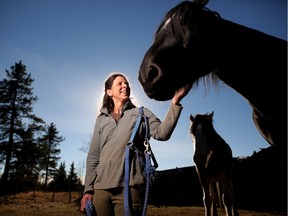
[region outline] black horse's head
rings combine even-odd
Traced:
[[[164,101],[172,98],[176,90],[188,84],[197,84],[198,79],[206,75],[212,70],[207,63],[206,58],[211,53],[206,53],[205,42],[207,35],[210,37],[207,31],[207,24],[205,23],[205,28],[202,28],[204,22],[208,23],[209,27],[213,27],[213,23],[207,21],[208,17],[213,17],[214,20],[216,15],[205,9],[203,3],[196,3],[185,1],[173,8],[168,12],[159,26],[155,34],[154,42],[145,55],[141,64],[138,78],[147,96],[155,100]]]

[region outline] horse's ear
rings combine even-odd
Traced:
[[[204,7],[209,1],[210,0],[192,0],[190,1],[196,4],[200,4]]]

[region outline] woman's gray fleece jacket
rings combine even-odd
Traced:
[[[93,189],[106,189],[118,187],[124,187],[124,170],[125,152],[126,146],[129,141],[139,113],[139,108],[133,108],[128,101],[122,108],[121,116],[117,123],[115,119],[108,113],[107,109],[101,109],[100,114],[97,118],[92,139],[87,157],[86,166],[85,186],[84,193],[91,192],[93,193]],[[176,125],[182,110],[182,106],[171,104],[162,123],[149,109],[144,107],[143,111],[145,116],[148,117],[151,138],[161,141],[165,141],[169,139]],[[144,151],[145,127],[144,119],[142,119],[139,129],[135,136],[134,145],[138,150],[138,157],[133,151],[130,155],[132,156],[130,168],[130,185],[136,185],[145,183],[145,178],[143,174],[144,169],[142,161],[145,161]]]

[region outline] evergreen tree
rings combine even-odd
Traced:
[[[41,143],[41,155],[43,156],[41,160],[40,165],[41,169],[44,170],[44,174],[45,178],[44,183],[46,189],[47,185],[49,178],[57,173],[57,163],[60,158],[58,155],[60,154],[61,150],[58,148],[59,144],[65,140],[62,136],[60,136],[55,124],[51,122],[51,124],[46,126],[46,131],[40,141]]]
[[[33,114],[33,104],[39,99],[33,95],[33,91],[32,84],[34,80],[26,71],[26,67],[20,60],[19,63],[15,63],[15,65],[10,67],[11,71],[5,70],[7,76],[0,83],[0,162],[4,164],[4,171],[1,177],[0,187],[0,191],[3,192],[7,189],[7,183],[11,169],[11,163],[17,160],[16,156],[17,156],[16,152],[19,147],[23,146],[23,137],[26,137],[23,133],[27,132],[29,125],[40,124],[44,123],[44,121]]]
[[[73,164],[71,164],[69,172],[68,177],[69,190],[73,191],[78,189],[79,184],[81,184],[81,182],[77,175],[76,170],[75,172],[74,162],[71,163]]]
[[[53,187],[54,191],[67,191],[68,186],[67,183],[67,178],[66,167],[65,162],[61,162],[58,169],[56,169],[53,175],[53,180],[50,184],[51,187]]]
[[[15,152],[15,157],[18,159],[11,163],[11,168],[13,171],[10,177],[10,181],[13,181],[17,187],[18,191],[23,191],[34,190],[38,183],[39,175],[40,172],[39,161],[41,157],[41,152],[39,146],[38,139],[37,135],[35,138],[35,131],[41,131],[43,130],[42,126],[35,125],[30,123],[27,130],[23,132],[21,136],[22,142],[16,144],[18,147]]]

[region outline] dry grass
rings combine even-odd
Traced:
[[[55,216],[83,216],[84,214],[79,211],[78,205],[73,202],[75,200],[79,197],[77,192],[72,193],[72,199],[72,203],[69,203],[69,193],[56,193],[54,198],[54,202],[51,202],[52,197],[52,193],[37,192],[34,200],[32,191],[31,193],[25,193],[17,194],[15,198],[12,196],[8,197],[7,202],[3,202],[1,199],[0,210],[0,215],[3,216]],[[165,207],[159,207],[149,206],[147,212],[147,216],[181,216],[185,215],[202,216],[204,215],[204,207],[196,207],[192,206],[188,207],[177,207],[173,206]],[[242,216],[277,216],[275,215],[283,216],[288,214],[286,213],[270,213],[249,211],[243,210],[239,210],[239,214]]]

